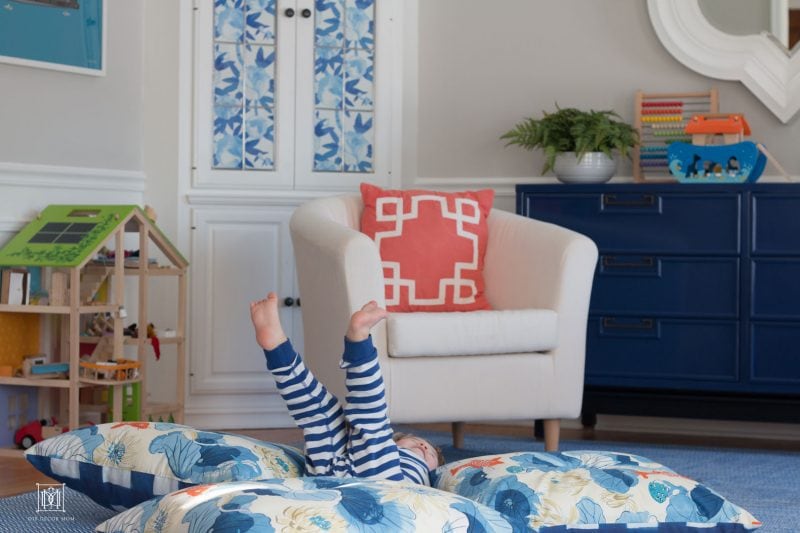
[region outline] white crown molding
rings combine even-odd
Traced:
[[[28,221],[21,221],[13,219],[0,219],[0,233],[17,233],[25,226]]]
[[[185,196],[188,206],[297,206],[307,201],[332,194],[331,192],[313,191],[287,191],[273,193],[259,192],[254,194],[252,191],[239,193],[230,191],[225,191],[214,193],[189,193]],[[342,191],[334,194],[358,193],[356,191]]]
[[[740,81],[752,92],[785,124],[800,108],[800,54],[791,54],[766,32],[758,35],[730,35],[714,27],[704,16],[697,0],[648,0],[648,8],[651,21],[657,35],[666,49],[679,61],[696,72],[714,78]]]
[[[560,183],[553,177],[546,177],[538,176],[536,177],[421,177],[414,179],[408,188],[417,189],[430,189],[451,191],[483,189],[489,188],[494,190],[497,197],[516,197],[516,184],[543,184]]]
[[[143,193],[145,189],[145,174],[140,171],[80,167],[44,165],[6,162],[0,162],[0,185],[30,188],[65,189],[80,189],[122,191]]]

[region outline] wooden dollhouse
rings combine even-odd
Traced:
[[[38,294],[30,294],[23,304],[0,303],[0,321],[30,314],[39,315],[47,346],[39,346],[37,351],[46,355],[50,363],[68,364],[68,372],[42,379],[22,372],[23,353],[16,354],[16,361],[2,361],[12,371],[0,376],[0,388],[37,387],[42,405],[54,389],[60,391],[55,402],[60,422],[76,429],[83,422],[81,410],[91,408],[80,403],[81,390],[100,387],[108,388],[115,400],[105,416],[110,421],[122,420],[124,387],[135,384],[142,388],[147,379],[147,363],[155,340],[147,335],[125,336],[125,318],[141,325],[148,325],[148,282],[154,276],[171,276],[177,278],[178,286],[174,329],[174,335],[160,339],[160,344],[174,344],[177,352],[176,393],[174,402],[166,404],[149,404],[142,393],[141,420],[172,418],[179,423],[183,420],[186,363],[185,344],[187,273],[188,262],[140,207],[131,205],[50,205],[28,224],[0,250],[0,269],[40,269],[42,287]],[[136,308],[136,316],[130,317],[126,314],[125,296],[126,276],[138,279],[138,301],[127,306]],[[125,253],[126,233],[129,239],[138,237],[138,252]],[[152,258],[151,245],[155,245],[169,264],[161,265]],[[126,358],[125,345],[135,345],[136,358]],[[96,327],[97,317],[105,317],[100,330]],[[39,417],[46,417],[40,404]],[[87,354],[86,345],[96,346]]]

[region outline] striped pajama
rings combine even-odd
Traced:
[[[393,431],[388,418],[384,386],[376,351],[370,338],[354,343],[345,338],[345,348],[340,365],[346,372],[346,403],[344,407],[307,368],[288,340],[273,350],[264,350],[268,368],[274,377],[279,391],[297,425],[303,430],[305,445],[306,473],[313,476],[360,477],[409,481],[430,486],[429,472],[426,463],[412,452],[398,447],[392,438]]]

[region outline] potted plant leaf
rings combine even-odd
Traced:
[[[591,183],[604,182],[611,178],[616,170],[615,152],[628,158],[630,150],[638,143],[638,133],[630,124],[623,122],[618,114],[612,111],[585,111],[574,108],[557,108],[557,112],[550,113],[544,112],[542,118],[527,118],[500,137],[508,141],[507,145],[518,145],[528,150],[539,149],[543,150],[545,158],[543,174],[553,169],[559,180],[568,183],[578,182]]]

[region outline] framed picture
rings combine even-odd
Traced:
[[[107,0],[1,0],[0,5],[0,62],[98,76],[105,76],[106,52],[106,34]]]

